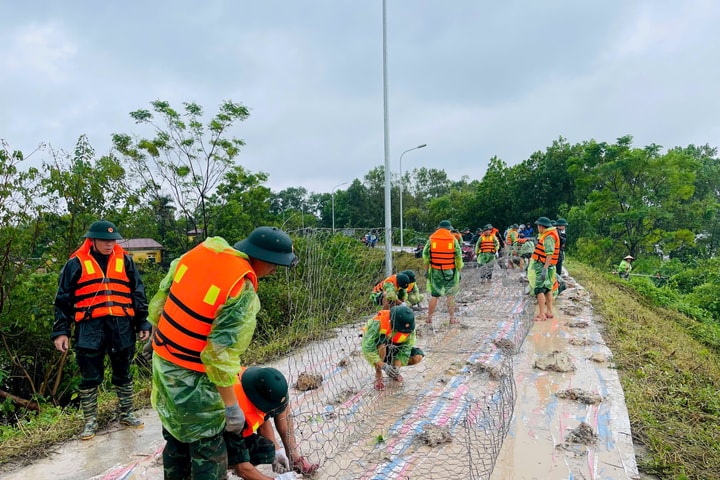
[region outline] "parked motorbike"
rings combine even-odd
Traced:
[[[467,264],[468,263],[477,261],[476,260],[475,247],[472,243],[468,242],[463,242],[461,246],[462,252],[463,262]]]

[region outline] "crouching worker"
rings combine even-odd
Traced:
[[[416,277],[414,271],[410,270],[405,270],[399,273],[406,275],[410,282],[407,287],[406,292],[406,302],[412,307],[420,306],[419,305],[424,298],[423,294],[420,293],[418,285],[416,283]]]
[[[403,304],[406,299],[408,287],[410,283],[408,276],[403,273],[399,273],[390,276],[379,282],[375,286],[371,294],[371,299],[376,306],[382,309],[388,309],[393,306]]]
[[[308,476],[314,475],[320,465],[309,463],[299,452],[295,438],[293,421],[289,409],[287,380],[277,369],[270,367],[249,367],[241,371],[238,382],[234,386],[234,393],[245,416],[245,426],[240,434],[225,431],[224,436],[227,450],[229,467],[239,476],[246,480],[257,480],[276,479],[287,480],[297,478],[295,472]],[[272,464],[272,471],[280,475],[273,477],[268,477],[255,467],[260,464]],[[272,418],[282,442],[282,448],[277,442],[272,425],[267,420]]]
[[[381,310],[374,318],[370,319],[364,329],[362,344],[362,352],[368,362],[375,367],[375,389],[384,390],[383,371],[393,380],[400,383],[404,380],[400,372],[400,367],[417,364],[422,361],[424,354],[419,348],[415,347],[416,338],[415,329],[415,317],[413,311],[408,307],[403,305],[393,307],[389,310]]]

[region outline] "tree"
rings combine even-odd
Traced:
[[[259,225],[271,225],[276,222],[270,211],[270,206],[272,197],[270,189],[262,184],[267,181],[267,174],[261,173],[253,174],[240,166],[234,166],[225,175],[222,182],[218,185],[217,190],[208,203],[208,214],[209,221],[208,234],[221,236],[232,243],[243,238]]]
[[[46,173],[42,180],[43,192],[47,206],[53,206],[53,213],[60,219],[62,231],[56,234],[54,252],[58,258],[67,258],[77,247],[81,236],[92,222],[101,219],[116,221],[117,213],[127,198],[129,190],[126,182],[125,171],[117,159],[111,156],[106,156],[96,160],[94,150],[90,145],[86,136],[82,135],[78,140],[72,157],[63,151],[51,151],[51,162],[43,162],[43,169]]]
[[[44,208],[41,197],[40,170],[31,167],[24,170],[20,167],[25,158],[21,151],[11,151],[6,141],[0,141],[0,396],[11,398],[26,407],[37,408],[35,404],[27,401],[43,394],[52,373],[62,368],[64,356],[59,359],[53,355],[54,349],[46,337],[53,320],[51,299],[57,284],[57,274],[44,273],[49,259],[45,257],[34,258],[42,224],[40,211]]]
[[[204,125],[202,107],[195,103],[183,103],[183,111],[179,112],[172,108],[168,102],[158,100],[151,103],[153,112],[143,109],[129,113],[136,123],[152,126],[155,136],[149,139],[144,138],[134,141],[128,134],[116,134],[112,135],[114,148],[132,165],[137,177],[143,180],[146,190],[157,197],[160,191],[168,191],[185,222],[177,224],[184,229],[183,236],[190,230],[202,231],[202,239],[207,237],[210,222],[208,201],[227,171],[232,168],[244,142],[238,138],[226,136],[233,125],[248,118],[250,113],[247,108],[231,101],[224,101],[219,108],[219,112]],[[156,123],[155,115],[159,116],[159,123]]]
[[[576,209],[575,214],[586,219],[585,226],[594,225],[594,231],[583,232],[589,236],[603,237],[611,241],[613,252],[604,252],[615,258],[621,254],[629,254],[636,257],[642,252],[653,251],[656,243],[688,242],[687,230],[677,225],[673,218],[678,209],[678,205],[692,197],[694,191],[695,171],[698,163],[688,155],[677,151],[671,151],[664,155],[660,154],[660,146],[652,144],[642,149],[631,147],[632,136],[620,137],[615,145],[591,142],[586,145],[582,154],[572,158],[570,170],[580,191],[579,198],[587,198],[581,209]]]

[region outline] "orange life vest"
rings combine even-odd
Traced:
[[[245,416],[245,426],[242,432],[242,437],[247,437],[258,431],[258,429],[266,420],[267,414],[255,406],[250,400],[245,393],[241,383],[240,378],[245,370],[243,367],[238,377],[238,381],[233,385],[234,393],[237,398],[239,407],[243,412]]]
[[[372,319],[380,322],[380,326],[379,330],[381,334],[389,338],[393,344],[400,344],[406,342],[410,335],[407,333],[393,332],[391,325],[390,310],[382,310]]]
[[[457,233],[452,233],[453,237],[460,243],[462,243],[462,236],[459,232]]]
[[[518,234],[516,230],[511,230],[507,232],[506,242],[509,246],[510,245],[514,244],[517,240],[517,238]]]
[[[531,258],[541,263],[544,263],[546,259],[546,254],[544,248],[544,241],[547,236],[552,236],[555,240],[555,244],[554,251],[551,258],[551,265],[556,265],[559,258],[560,243],[558,234],[554,227],[548,227],[539,237],[537,244]]]
[[[132,304],[132,291],[125,267],[125,250],[116,244],[108,259],[107,272],[103,272],[97,260],[90,253],[93,240],[88,238],[79,249],[72,254],[70,258],[77,257],[80,261],[82,272],[75,289],[74,317],[76,322],[88,319],[107,316],[128,317],[133,317],[135,313]]]
[[[440,270],[455,269],[455,238],[448,229],[440,228],[433,233],[429,238],[430,244],[430,264],[432,268]]]
[[[496,249],[495,248],[495,235],[492,234],[488,236],[481,235],[480,240],[480,253],[495,253]]]
[[[173,281],[153,338],[153,346],[154,352],[169,362],[197,372],[205,372],[205,367],[200,358],[200,353],[204,348],[218,309],[225,304],[226,300],[239,292],[247,277],[257,291],[257,277],[249,262],[236,254],[234,248],[218,252],[200,244],[182,256],[177,266]]]
[[[394,274],[379,282],[373,289],[373,293],[379,293],[383,291],[385,283],[392,283],[394,286],[396,291],[400,289],[397,282],[397,278],[396,274]]]

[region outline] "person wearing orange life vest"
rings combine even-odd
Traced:
[[[555,265],[558,261],[560,241],[556,230],[547,217],[539,217],[536,223],[539,234],[537,242],[528,267],[528,278],[531,293],[538,299],[538,313],[535,318],[536,322],[555,317],[552,311],[553,295],[553,289],[556,279]]]
[[[211,237],[173,261],[149,307],[149,320],[153,325],[152,388],[151,401],[162,423],[162,432],[166,442],[163,452],[164,478],[187,478],[224,479],[227,474],[228,460],[223,431],[241,433],[245,424],[245,416],[237,401],[233,387],[241,368],[239,359],[251,341],[256,325],[256,316],[261,306],[257,293],[258,279],[274,273],[278,265],[290,267],[297,263],[291,239],[285,232],[273,227],[258,227],[243,240],[231,247],[222,237]]]
[[[383,309],[387,309],[392,306],[402,304],[406,299],[408,287],[410,283],[409,277],[403,273],[399,273],[390,276],[379,282],[375,286],[371,294],[371,298],[374,304]]]
[[[518,242],[519,237],[518,228],[518,224],[511,224],[507,232],[506,242],[508,253],[508,260],[507,264],[509,268],[514,269],[516,265],[520,266],[520,259],[519,255],[520,245]]]
[[[383,377],[383,371],[394,381],[400,382],[404,380],[399,369],[404,366],[414,365],[422,361],[424,354],[421,349],[416,347],[415,318],[413,311],[405,305],[400,305],[387,310],[382,310],[374,317],[369,320],[364,328],[361,350],[365,358],[375,369],[375,388],[382,391],[385,387]]]
[[[138,339],[142,341],[149,339],[151,327],[147,320],[148,308],[144,287],[138,270],[130,255],[116,243],[122,238],[113,223],[102,220],[92,223],[84,236],[85,241],[71,256],[60,272],[55,302],[55,320],[51,335],[57,351],[68,352],[71,332],[74,328],[74,346],[81,377],[79,393],[85,424],[79,439],[88,440],[95,436],[97,428],[97,401],[98,387],[104,381],[105,355],[109,356],[112,369],[111,381],[117,392],[120,423],[131,428],[142,428],[144,424],[133,413],[133,378],[130,368]]]
[[[423,250],[423,262],[426,269],[428,281],[428,290],[431,296],[428,305],[428,315],[426,322],[432,325],[432,319],[438,300],[442,296],[446,296],[450,322],[452,324],[460,323],[455,318],[455,296],[459,290],[460,273],[464,265],[462,257],[462,250],[460,244],[451,233],[452,226],[449,220],[444,220],[439,223],[437,230],[430,237]]]
[[[478,267],[481,269],[481,283],[490,282],[492,278],[492,273],[496,259],[496,255],[500,248],[500,244],[496,235],[494,234],[492,225],[488,224],[483,227],[482,233],[475,246]]]
[[[301,455],[295,438],[293,418],[290,411],[287,380],[283,374],[275,368],[254,366],[242,369],[233,388],[235,396],[245,416],[245,426],[241,433],[225,432],[224,436],[228,457],[228,465],[237,475],[246,480],[295,479],[295,472],[311,477],[319,468],[319,464],[312,464]],[[254,467],[261,464],[271,464],[273,472],[280,475],[270,478]],[[271,417],[282,442],[282,446],[278,443],[272,426],[268,421]]]

